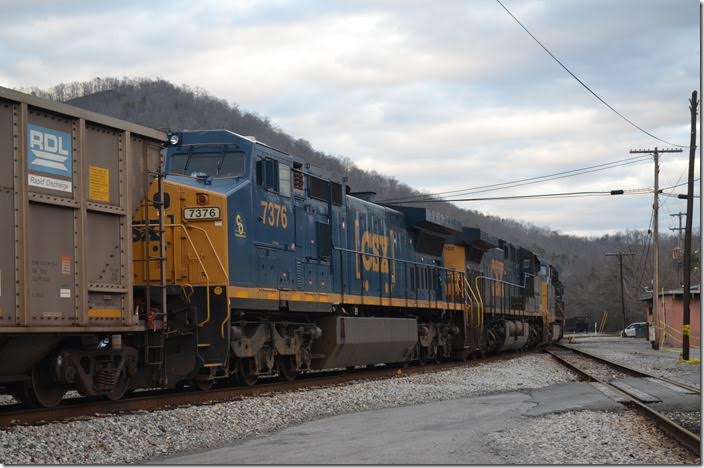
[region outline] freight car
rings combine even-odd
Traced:
[[[164,133],[0,87],[0,214],[3,220],[0,227],[0,382],[21,400],[40,406],[53,406],[61,400],[67,389],[75,388],[84,395],[106,395],[112,398],[121,397],[138,365],[139,336],[145,328],[133,311],[131,219],[160,166],[160,151],[166,137]]]
[[[2,213],[30,213],[34,229],[25,231],[22,219],[5,230],[16,246],[0,255],[0,269],[13,272],[2,288],[17,293],[0,306],[13,320],[0,330],[0,381],[21,400],[41,406],[56,405],[69,387],[83,394],[121,398],[130,388],[191,386],[205,390],[218,380],[233,379],[252,386],[263,375],[277,375],[289,381],[304,371],[375,364],[404,365],[535,346],[560,339],[564,318],[561,286],[557,271],[532,253],[425,208],[377,204],[370,193],[352,193],[344,180],[325,173],[299,159],[255,140],[226,130],[188,131],[166,134],[2,89],[0,104],[5,110],[6,126],[0,133],[11,178],[0,182],[5,194]],[[65,174],[47,171],[63,154],[57,147],[74,157]],[[32,176],[67,184],[72,190],[32,185]],[[73,299],[65,311],[51,294]],[[42,242],[48,228],[56,240]]]

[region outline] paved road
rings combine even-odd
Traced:
[[[599,409],[620,410],[622,407],[587,383],[566,383],[532,391],[506,393],[352,414],[323,419],[287,429],[261,438],[249,439],[231,446],[158,460],[153,462],[172,464],[367,464],[494,464],[507,462],[487,444],[486,435],[520,423],[523,416],[537,415],[572,409]]]

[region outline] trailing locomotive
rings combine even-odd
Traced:
[[[465,358],[475,354],[533,347],[560,339],[564,320],[561,285],[556,270],[532,253],[425,208],[377,204],[369,193],[352,193],[344,179],[333,177],[288,154],[250,138],[223,130],[163,133],[0,88],[0,120],[15,132],[0,127],[1,158],[14,178],[0,179],[0,213],[28,213],[35,229],[49,229],[53,222],[65,222],[66,242],[43,244],[17,225],[3,228],[20,249],[3,247],[0,263],[4,291],[18,291],[19,300],[0,295],[0,315],[9,321],[0,327],[0,381],[19,399],[42,407],[57,404],[67,389],[75,388],[82,394],[121,398],[130,388],[192,386],[204,390],[220,379],[235,379],[251,386],[263,375],[277,375],[289,381],[304,371],[385,363],[390,365]],[[46,171],[63,156],[74,163],[64,173]],[[59,136],[68,156],[55,152]],[[32,177],[45,182],[41,188],[32,183]],[[161,144],[163,161],[157,161]]]

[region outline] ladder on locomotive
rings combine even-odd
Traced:
[[[141,205],[144,216],[145,246],[144,258],[145,266],[145,305],[146,311],[145,320],[146,330],[144,336],[144,363],[148,373],[148,378],[153,385],[162,386],[167,386],[166,365],[166,337],[168,329],[165,237],[165,213],[163,179],[164,173],[160,170],[148,173],[157,179],[157,191],[151,200],[147,197],[143,200]],[[156,208],[158,223],[152,223],[149,215],[151,207]],[[151,265],[156,265],[158,272],[158,279],[152,280]],[[157,309],[152,310],[153,298],[158,296],[159,305]],[[152,239],[156,239],[157,255],[152,255],[154,245]],[[151,317],[151,321],[155,328],[150,328],[148,317]]]

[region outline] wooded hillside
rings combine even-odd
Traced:
[[[24,91],[151,127],[174,130],[223,128],[245,135],[251,135],[270,145],[303,158],[312,164],[346,176],[353,191],[376,191],[379,199],[419,195],[418,191],[389,176],[359,169],[349,157],[335,157],[316,150],[310,142],[288,135],[267,118],[216,98],[201,89],[175,85],[160,79],[128,79],[104,78],[80,83],[60,84],[49,90],[29,89]],[[433,203],[431,208],[456,218],[465,225],[479,227],[498,237],[528,248],[558,267],[565,287],[568,316],[586,315],[592,323],[599,320],[604,311],[609,310],[607,329],[617,331],[621,326],[620,284],[617,258],[603,256],[608,252],[627,251],[636,252],[635,256],[624,259],[624,274],[626,283],[627,323],[644,320],[644,306],[638,299],[645,291],[644,287],[650,287],[653,250],[649,246],[648,232],[632,231],[590,239],[566,235],[525,222],[485,215],[447,203]],[[667,289],[679,287],[681,276],[672,257],[672,249],[677,246],[677,237],[661,234],[660,264],[661,268],[661,286]]]

